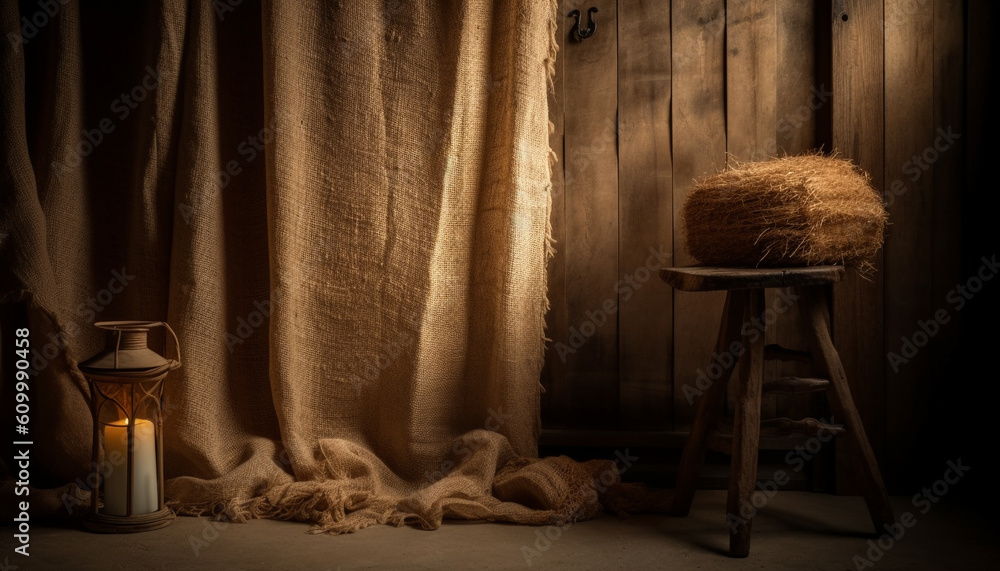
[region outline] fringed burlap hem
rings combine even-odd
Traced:
[[[616,464],[610,461],[598,460],[580,463],[564,456],[539,459],[519,458],[511,461],[495,474],[491,489],[472,493],[463,476],[447,477],[429,487],[413,490],[402,496],[360,489],[356,480],[331,480],[275,483],[258,496],[249,499],[191,503],[169,502],[178,515],[209,516],[218,520],[241,523],[254,519],[288,520],[314,524],[309,533],[346,534],[374,525],[411,526],[427,530],[439,529],[445,519],[475,520],[533,525],[563,525],[592,519],[607,511],[622,517],[642,512],[664,513],[668,511],[670,498],[641,484],[622,482]]]

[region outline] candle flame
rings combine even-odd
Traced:
[[[125,427],[128,425],[129,419],[127,418],[123,418],[117,420],[106,423],[108,426]],[[136,427],[140,424],[151,422],[145,419],[137,418],[135,420]]]

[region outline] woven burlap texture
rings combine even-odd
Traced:
[[[540,371],[543,361],[550,194],[547,89],[555,55],[556,4],[530,0],[383,2],[253,2],[138,2],[130,14],[100,14],[101,7],[66,3],[28,43],[4,42],[2,62],[2,204],[2,301],[28,304],[38,374],[34,381],[34,510],[82,512],[72,501],[89,471],[91,430],[86,383],[75,366],[104,343],[92,322],[113,319],[166,319],[178,333],[185,363],[166,380],[164,434],[167,499],[178,512],[230,518],[271,517],[313,522],[315,531],[344,532],[379,523],[435,528],[447,517],[545,524],[590,517],[602,510],[597,494],[619,477],[611,461],[574,462],[564,457],[538,459]],[[2,4],[3,36],[21,34],[17,3]],[[632,489],[610,484],[618,509],[639,502]],[[144,96],[121,113],[122,84]],[[5,494],[11,493],[13,475],[6,460]],[[114,129],[92,141],[105,118]]]

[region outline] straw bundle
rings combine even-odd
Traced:
[[[872,268],[871,259],[882,246],[887,213],[867,174],[848,160],[837,157],[814,154],[792,156],[736,165],[720,173],[697,181],[684,206],[688,252],[702,264],[725,266],[784,266],[837,264],[854,266],[865,272]]]

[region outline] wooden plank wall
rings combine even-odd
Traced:
[[[572,389],[566,393],[566,405],[572,419],[586,419],[586,424],[595,427],[618,426],[619,368],[617,316],[604,307],[607,300],[617,304],[619,218],[618,211],[617,112],[617,27],[615,2],[603,2],[599,16],[600,32],[586,41],[569,46],[566,40],[562,51],[565,99],[563,115],[563,155],[565,238],[559,246],[565,251],[565,299],[568,329],[566,336],[558,340],[565,348],[555,356],[565,363],[565,380]],[[563,14],[577,8],[585,14],[590,4],[581,0],[564,1]]]
[[[724,0],[674,0],[672,4],[672,48],[673,76],[672,122],[674,224],[674,261],[677,266],[689,265],[696,262],[686,251],[682,207],[696,177],[708,172],[716,172],[726,165],[725,64],[726,15]],[[715,343],[725,297],[721,292],[700,294],[673,290],[674,316],[674,407],[672,423],[675,430],[689,429],[697,401],[692,398],[691,388],[696,386],[697,373],[707,366]]]
[[[603,434],[602,442],[626,446],[636,434],[677,435],[688,429],[695,407],[689,391],[709,362],[724,296],[673,291],[656,278],[656,266],[695,264],[685,250],[682,206],[696,178],[722,169],[727,163],[816,150],[836,150],[868,171],[878,192],[885,192],[892,224],[871,276],[852,275],[830,290],[834,333],[862,419],[891,487],[906,480],[907,466],[916,460],[921,426],[932,424],[934,390],[955,352],[959,328],[942,327],[929,346],[901,366],[886,357],[933,315],[961,275],[960,234],[965,141],[943,148],[942,133],[965,131],[966,2],[962,0],[676,0],[660,2],[637,0],[562,0],[559,62],[550,108],[553,123],[552,146],[559,160],[554,169],[552,221],[557,253],[550,266],[549,353],[544,373],[543,426]],[[822,396],[769,399],[764,416],[814,416],[823,406]],[[781,314],[767,341],[803,349],[797,312]],[[597,6],[598,33],[582,42],[571,39],[569,11]],[[768,375],[805,374],[801,364],[772,364]]]
[[[887,96],[884,118],[884,188],[890,191],[889,205],[890,221],[884,251],[885,264],[883,272],[886,297],[904,290],[908,295],[896,295],[884,305],[885,353],[899,346],[899,339],[913,335],[917,322],[933,314],[931,282],[922,275],[932,264],[933,234],[926,229],[932,228],[933,178],[921,171],[913,157],[922,155],[927,148],[933,149],[934,116],[933,107],[933,2],[908,6],[907,0],[885,0],[884,69],[886,94],[907,93],[906,97]],[[898,442],[897,446],[886,449],[885,476],[892,480],[903,467],[901,463],[903,450],[910,447],[916,436],[915,426],[923,415],[929,393],[929,376],[922,373],[930,368],[930,351],[920,351],[904,366],[884,361],[886,415],[906,420],[886,424],[886,440]]]
[[[829,143],[821,138],[817,125],[826,117],[830,107],[829,92],[830,84],[824,70],[816,62],[817,37],[815,24],[822,2],[802,2],[798,0],[778,0],[776,8],[777,25],[775,46],[777,51],[776,98],[776,128],[774,150],[771,154],[797,154],[821,148]],[[773,414],[799,418],[823,414],[822,395],[814,394],[809,396],[778,396]],[[799,312],[794,308],[780,316],[776,326],[775,342],[785,347],[801,350],[808,349],[801,336],[802,327]],[[776,363],[767,373],[773,376],[809,376],[809,367],[799,362]],[[786,296],[792,292],[789,287],[785,292]],[[773,303],[773,294],[768,307]]]
[[[644,2],[636,0],[618,0],[619,46],[618,50],[619,214],[619,258],[619,277],[630,276],[634,286],[626,284],[618,300],[620,409],[622,426],[628,428],[653,428],[664,425],[672,415],[673,393],[671,367],[673,348],[673,322],[671,292],[663,287],[657,274],[658,268],[673,266],[673,176],[670,123],[671,97],[671,52],[662,48],[671,42],[670,6],[668,2]],[[643,38],[642,42],[624,39]]]
[[[728,163],[734,166],[741,162],[766,160],[776,154],[778,77],[777,2],[770,0],[728,0],[727,5],[726,32],[726,118]],[[762,402],[761,418],[774,417],[776,409],[776,396],[765,395]],[[775,343],[777,339],[778,325],[765,329],[765,343]],[[775,292],[770,290],[766,292],[765,308],[774,306]],[[765,366],[767,376],[773,377],[776,371],[776,363],[768,362]],[[736,383],[731,386],[731,397],[728,402],[734,404]]]
[[[832,12],[832,72],[834,97],[832,126],[833,148],[852,160],[871,175],[873,185],[879,193],[883,191],[884,143],[883,5],[865,0],[835,0]],[[883,251],[874,260],[874,274],[867,280],[853,272],[834,288],[832,313],[834,338],[850,384],[852,394],[876,456],[883,461],[885,449],[883,319]],[[843,462],[838,462],[838,481],[850,481]]]

